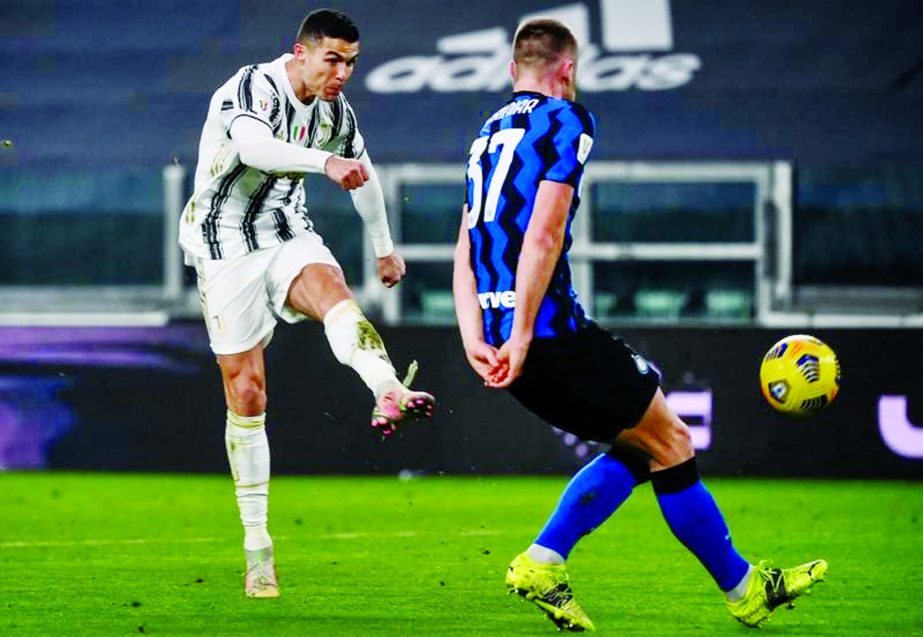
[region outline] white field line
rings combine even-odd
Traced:
[[[20,541],[10,541],[0,542],[0,549],[61,548],[92,546],[110,546],[127,545],[172,544],[227,543],[235,539],[227,537],[188,537],[186,538],[147,538],[83,540],[62,541],[50,540]],[[388,533],[332,533],[312,536],[312,541],[341,540],[395,539],[417,537],[428,535],[436,537],[440,534],[430,533],[422,534],[415,531],[399,531]],[[504,532],[482,529],[469,531],[461,531],[457,535],[461,537],[500,535]],[[274,536],[275,541],[285,541],[293,538],[289,536]]]

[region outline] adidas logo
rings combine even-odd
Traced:
[[[584,3],[573,3],[521,16],[519,22],[539,17],[553,18],[569,26],[578,40],[581,54],[578,64],[578,87],[580,91],[592,92],[637,90],[648,91],[675,89],[689,83],[703,64],[696,54],[673,53],[673,35],[670,0],[598,0],[597,21],[592,20],[589,6]],[[437,55],[409,56],[391,60],[373,69],[366,77],[366,89],[376,93],[414,93],[428,90],[444,93],[486,91],[501,92],[511,84],[508,72],[512,35],[506,28],[499,26],[440,38],[436,43]],[[593,42],[593,32],[598,24],[602,45]]]

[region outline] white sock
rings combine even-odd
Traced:
[[[543,564],[565,564],[565,559],[559,553],[549,548],[537,544],[533,544],[527,549],[527,554],[536,562]]]
[[[267,530],[268,508],[268,496],[270,473],[270,457],[268,441],[265,429],[265,414],[251,417],[240,416],[228,410],[225,435],[227,452],[232,475],[234,480],[236,497],[245,534],[244,545],[245,550],[253,551],[271,546],[272,542]]]
[[[331,348],[339,362],[354,369],[376,397],[387,391],[401,387],[380,337],[354,300],[348,299],[337,304],[324,315],[325,332]]]
[[[749,569],[738,584],[733,588],[725,592],[726,597],[728,601],[735,602],[739,600],[743,596],[746,591],[750,577],[754,570],[754,566],[750,565]]]

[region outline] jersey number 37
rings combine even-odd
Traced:
[[[471,147],[467,167],[467,176],[471,183],[472,193],[467,219],[467,225],[469,229],[474,227],[483,211],[484,222],[491,222],[495,219],[500,196],[518,145],[525,134],[525,130],[518,128],[500,129],[488,137],[480,137],[474,141]],[[491,162],[494,167],[489,176],[486,198],[484,196],[484,186],[485,178],[482,162],[485,152],[491,156],[499,154],[499,158]]]

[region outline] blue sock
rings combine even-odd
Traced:
[[[723,592],[735,587],[749,570],[749,564],[734,548],[727,525],[714,499],[699,477],[694,457],[680,465],[652,473],[652,483],[663,515],[673,534],[700,560]]]
[[[603,452],[575,474],[565,489],[556,508],[534,543],[555,551],[566,559],[578,541],[608,519],[630,495],[634,486],[645,479],[629,460],[624,462]]]

